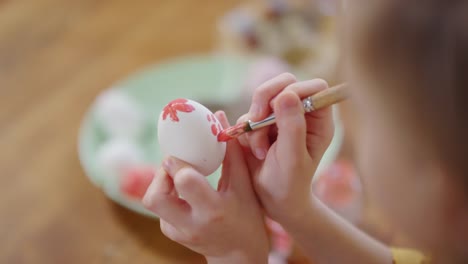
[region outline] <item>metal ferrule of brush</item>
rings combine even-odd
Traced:
[[[249,122],[249,131],[259,129],[263,127],[265,127],[273,124],[277,121],[275,121],[275,117],[273,114],[268,117],[262,120],[257,122],[252,122],[251,120],[247,121]]]
[[[250,131],[258,129],[274,124],[276,121],[274,114],[271,114],[270,116],[262,120],[257,122],[252,122],[251,120],[247,121],[249,122],[249,127],[248,131]],[[312,101],[311,97],[308,97],[302,101],[305,112],[311,112],[315,110]]]

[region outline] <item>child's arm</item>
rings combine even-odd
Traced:
[[[269,245],[263,215],[253,190],[248,171],[242,151],[236,139],[228,142],[226,155],[223,165],[222,176],[218,185],[218,192],[212,189],[205,177],[188,164],[173,158],[166,159],[163,163],[163,168],[155,177],[144,197],[143,202],[148,209],[159,215],[162,232],[171,239],[205,256],[209,264],[252,263],[267,263]],[[228,127],[227,119],[223,113],[216,113],[223,126]]]
[[[392,255],[390,249],[381,243],[372,238],[357,228],[335,213],[316,198],[312,197],[307,209],[304,210],[303,218],[295,219],[289,219],[282,222],[283,226],[293,237],[308,256],[319,263],[347,263],[388,264],[392,264]]]
[[[313,197],[311,190],[312,177],[319,163],[333,136],[333,120],[330,108],[305,114],[300,99],[327,88],[327,84],[321,80],[314,80],[299,82],[290,74],[283,74],[259,86],[253,95],[251,111],[239,121],[249,119],[256,121],[269,115],[272,108],[276,117],[276,127],[272,126],[267,129],[253,132],[239,138],[243,145],[252,150],[245,155],[253,178],[256,192],[269,216],[284,226],[313,260],[322,263],[392,263],[390,250],[365,234],[342,219]]]

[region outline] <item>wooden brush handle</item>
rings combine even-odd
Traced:
[[[322,108],[330,106],[347,98],[348,96],[346,83],[344,83],[339,85],[326,89],[315,94],[303,100],[303,105],[306,112],[309,112],[321,109]],[[247,121],[248,125],[248,129],[245,131],[250,131],[262,128],[276,123],[276,118],[274,114],[272,114],[263,120],[257,122]]]
[[[310,99],[311,100],[313,109],[316,110],[332,105],[345,99],[348,97],[348,92],[346,88],[346,83],[343,83],[329,88],[319,92],[318,93],[311,96]]]

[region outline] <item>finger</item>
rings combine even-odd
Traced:
[[[186,203],[173,194],[174,192],[174,186],[172,180],[164,170],[160,169],[154,178],[143,198],[142,202],[145,207],[146,208],[156,214],[161,218],[178,225],[182,225],[186,223],[186,220],[189,215],[190,209]]]
[[[269,127],[247,133],[245,133],[237,138],[244,152],[248,152],[252,153],[259,160],[264,160],[267,152],[270,146],[269,135],[270,128]],[[237,123],[242,123],[248,121],[248,114],[247,114],[240,117]]]
[[[286,91],[278,95],[278,97],[274,107],[276,118],[276,123],[278,128],[277,147],[276,149],[282,156],[287,157],[284,161],[291,161],[292,163],[287,165],[294,166],[296,162],[300,162],[302,156],[306,154],[306,123],[304,115],[304,110],[300,98],[294,92]]]
[[[249,117],[254,121],[258,121],[262,119],[267,117],[270,113],[269,102],[273,98],[280,92],[289,85],[297,81],[296,80],[295,76],[290,73],[283,73],[274,78],[267,81],[255,89],[252,99],[252,104],[248,113]]]
[[[160,227],[163,234],[170,239],[176,242],[184,244],[187,240],[185,235],[178,229],[166,221],[162,219],[160,219]]]
[[[226,115],[224,111],[218,111],[214,113],[216,114],[215,115],[223,127],[223,129],[225,129],[229,127],[230,127],[230,125]]]
[[[284,73],[259,86],[255,91],[252,100],[252,104],[248,114],[248,117],[253,121],[258,121],[268,116],[271,112],[269,105],[270,100],[273,98],[285,88],[289,85],[296,82],[295,76],[289,73]],[[268,136],[269,132],[269,128],[263,128],[249,134],[248,139],[251,150],[255,157],[260,160],[264,160],[270,145]]]
[[[163,161],[163,167],[169,175],[171,175],[173,179],[175,188],[181,197],[193,208],[202,208],[200,209],[211,208],[216,202],[218,197],[216,193],[209,184],[205,177],[188,164],[171,156]]]
[[[168,176],[166,172],[161,168],[159,168],[155,174],[152,181],[147,190],[147,193],[150,192],[167,195],[172,193],[174,189],[174,186],[172,181]]]
[[[228,180],[228,175],[222,173],[221,177],[218,182],[217,191],[219,192],[223,192],[227,190],[229,181]],[[230,127],[229,126],[229,122],[225,114],[225,112],[221,111],[219,111],[215,113],[215,115],[218,119],[223,127],[224,128]],[[225,151],[228,152],[228,150]]]
[[[297,94],[299,98],[303,99],[314,94],[327,88],[328,86],[327,82],[322,79],[312,79],[314,80],[309,80],[298,82],[293,83],[288,86],[283,90],[285,91],[289,91],[293,92]],[[274,104],[275,104],[276,98],[274,98],[270,103],[271,108],[273,108]]]
[[[250,133],[245,133],[237,138],[240,146],[244,154],[244,156],[247,162],[248,168],[250,173],[254,173],[256,171],[263,161],[256,158],[253,154],[251,150],[249,137]],[[246,114],[242,116],[241,116],[237,122],[237,124],[244,122],[248,120],[248,115]]]
[[[242,147],[237,139],[233,139],[227,143],[226,156],[223,162],[223,171],[218,190],[222,191],[226,191],[231,185],[234,191],[246,192],[251,189],[251,185],[250,180],[249,173],[243,151]],[[229,126],[227,118],[224,112],[217,112],[216,114],[222,125],[225,127]]]
[[[228,190],[232,190],[233,192],[241,194],[245,194],[251,192],[251,182],[249,173],[244,155],[240,145],[237,139],[233,139],[227,143],[227,147],[226,156],[223,162],[223,167],[222,171],[223,177],[227,177],[228,183]]]
[[[326,108],[322,109],[305,114],[307,131],[306,147],[312,159],[319,160],[330,143],[334,132],[334,126],[331,106]],[[318,92],[328,88],[327,82],[321,79],[314,79],[295,83],[294,83],[285,88],[284,91],[290,91],[296,93],[301,98],[305,98]],[[274,98],[271,102],[272,108],[278,98]]]
[[[244,151],[248,150],[249,151],[250,151],[250,147],[248,138],[249,134],[250,133],[244,133],[237,138]],[[248,121],[248,114],[245,114],[238,119],[236,124],[244,123]]]
[[[276,125],[272,125],[274,126],[270,126],[268,137],[268,139],[270,143],[270,144],[274,144],[275,141],[276,143],[278,133],[278,129]]]
[[[314,160],[319,161],[331,142],[334,134],[334,124],[332,111],[332,107],[328,107],[305,115],[307,126],[307,133],[306,146],[310,156]]]
[[[270,147],[269,135],[270,127],[265,127],[258,130],[251,132],[248,138],[251,146],[251,150],[252,152],[258,160],[264,160],[267,154],[267,152]]]

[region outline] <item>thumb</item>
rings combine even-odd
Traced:
[[[305,155],[307,150],[306,145],[306,134],[307,132],[303,106],[301,100],[294,92],[289,91],[285,91],[277,96],[274,106],[274,111],[276,118],[276,122],[278,129],[277,146],[276,151],[281,154],[281,156],[293,158]]]
[[[216,202],[217,196],[215,192],[211,187],[205,177],[197,171],[189,164],[183,161],[173,157],[168,157],[163,162],[163,168],[173,179],[174,186],[177,192],[191,207],[206,208],[210,208],[211,205]]]
[[[244,192],[249,189],[250,183],[250,179],[248,170],[243,151],[239,142],[238,139],[233,139],[227,142],[226,154],[225,158],[223,162],[222,175],[218,188],[219,191],[225,191],[229,189],[233,190],[236,192]],[[229,126],[227,118],[224,112],[220,111],[215,114],[221,123],[225,128]]]
[[[227,178],[228,183],[227,189],[233,191],[237,193],[244,193],[251,188],[251,182],[249,173],[244,155],[240,145],[237,139],[233,139],[228,142],[227,145],[226,157],[223,163],[223,168],[222,172],[223,176]]]

